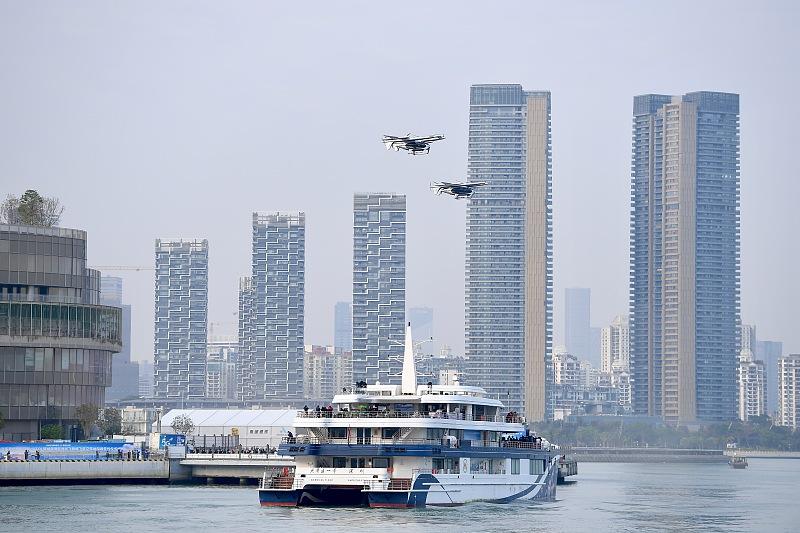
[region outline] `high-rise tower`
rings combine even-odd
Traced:
[[[739,313],[739,96],[733,93],[697,92],[681,96],[645,95],[634,97],[631,208],[630,311],[631,339],[631,361],[634,409],[637,413],[661,416],[671,424],[735,419],[736,411],[737,326]]]
[[[523,412],[532,422],[552,418],[552,398],[553,370],[551,358],[552,342],[552,183],[551,174],[550,93],[546,91],[525,91],[517,84],[473,85],[470,91],[468,162],[469,180],[487,181],[487,186],[478,189],[468,202],[466,245],[465,351],[468,358],[466,379],[472,384],[483,387],[493,396],[502,400],[511,409]]]
[[[305,244],[305,213],[286,214],[278,213],[261,214],[253,213],[252,276],[241,281],[240,288],[239,366],[237,372],[238,395],[244,399],[267,399],[302,398],[303,392]]]
[[[154,344],[154,397],[159,398],[175,398],[196,399],[205,397],[205,391],[208,295],[208,240],[160,240],[155,241],[155,321]]]
[[[400,382],[402,343],[404,339],[405,305],[406,201],[403,194],[355,194],[354,199],[354,227],[353,261],[352,338],[353,380],[396,384]]]

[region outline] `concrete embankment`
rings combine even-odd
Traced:
[[[631,463],[723,463],[728,461],[722,450],[702,450],[655,448],[612,448],[590,447],[572,447],[567,453],[569,457],[580,462],[608,462]]]
[[[107,461],[77,460],[70,461],[50,460],[40,461],[0,461],[0,485],[79,483],[150,483],[168,482],[170,478],[170,460],[136,461]]]

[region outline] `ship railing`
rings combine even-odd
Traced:
[[[410,412],[390,410],[343,410],[337,411],[317,410],[298,410],[297,418],[313,419],[326,418],[405,418],[428,419],[444,419],[470,421],[487,422],[522,423],[524,418],[512,413],[493,415],[471,415],[458,412],[433,411],[427,412]]]
[[[313,436],[299,435],[292,437],[283,437],[281,441],[284,444],[299,445],[308,444],[317,445],[321,444],[342,445],[358,445],[397,446],[419,445],[440,446],[444,448],[513,448],[542,449],[541,443],[512,440],[501,441],[491,440],[461,440],[447,436],[442,438],[434,439],[407,438],[402,440],[390,438],[366,438],[353,436],[349,438],[336,438],[320,439]]]

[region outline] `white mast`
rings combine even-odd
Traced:
[[[417,379],[414,355],[414,348],[411,330],[411,323],[409,322],[406,329],[404,345],[404,352],[402,376],[402,385],[401,390],[402,394],[416,394]]]

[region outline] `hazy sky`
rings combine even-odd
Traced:
[[[210,243],[210,319],[219,331],[235,331],[238,277],[249,273],[252,211],[303,210],[307,214],[306,343],[332,343],[334,302],[351,299],[352,197],[354,191],[388,191],[408,194],[407,306],[433,306],[437,340],[463,352],[464,203],[430,194],[430,180],[465,177],[469,84],[511,82],[552,91],[556,341],[562,339],[562,289],[575,285],[592,288],[592,323],[600,327],[627,309],[628,235],[632,96],[650,92],[677,94],[699,90],[737,91],[741,96],[742,319],[757,324],[759,338],[784,341],[785,351],[800,352],[798,250],[800,181],[798,173],[799,11],[796,2],[555,2],[201,2],[24,2],[0,1],[0,195],[32,188],[61,198],[67,207],[61,225],[88,230],[90,265],[153,265],[155,237],[207,238]],[[125,278],[125,298],[133,307],[133,358],[152,358],[153,271],[113,273]],[[381,133],[445,133],[426,158],[383,150]]]

